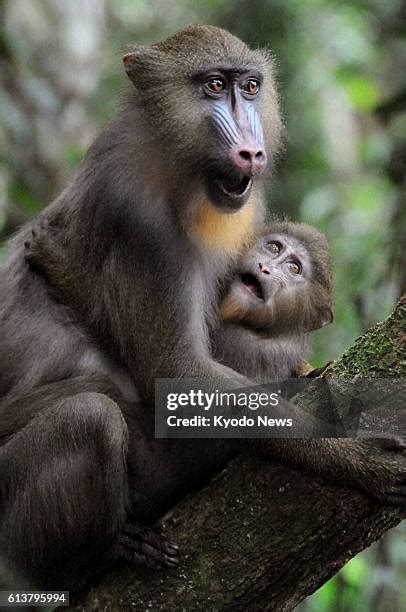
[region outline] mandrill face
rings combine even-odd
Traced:
[[[321,316],[320,309],[314,302],[317,292],[314,282],[312,261],[308,251],[303,244],[292,236],[279,233],[270,233],[261,237],[243,256],[240,262],[239,269],[231,284],[229,292],[221,306],[222,319],[243,323],[256,328],[268,328],[278,332],[298,330],[309,331],[320,327],[332,321],[332,311],[327,301]]]
[[[158,138],[164,161],[170,164],[173,158],[184,162],[176,165],[187,170],[188,176],[176,176],[176,183],[197,181],[211,205],[222,212],[239,211],[248,201],[254,184],[264,172],[270,159],[280,148],[281,124],[272,61],[267,51],[250,49],[244,42],[227,32],[216,27],[194,25],[158,44],[147,47],[136,47],[124,57],[125,70],[135,86],[136,102]]]
[[[239,65],[238,69],[212,69],[200,75],[198,80],[204,106],[208,115],[208,119],[222,150],[215,163],[210,168],[206,178],[206,186],[207,194],[212,204],[220,208],[239,209],[248,201],[255,178],[261,175],[267,166],[267,156],[259,111],[259,103],[264,75],[257,69]]]

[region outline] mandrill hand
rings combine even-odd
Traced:
[[[385,438],[370,439],[360,442],[360,455],[357,462],[353,464],[354,472],[354,479],[358,485],[370,495],[384,501],[397,504],[406,505],[406,441],[397,437]]]

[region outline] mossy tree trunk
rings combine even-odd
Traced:
[[[406,508],[384,505],[357,491],[275,464],[241,458],[233,462],[208,487],[180,503],[165,524],[166,531],[180,546],[183,553],[180,565],[176,570],[157,572],[124,568],[116,569],[82,599],[78,609],[95,610],[275,610],[279,612],[290,610],[332,576],[350,559],[406,517]],[[354,378],[360,375],[373,378],[406,377],[406,296],[403,296],[391,317],[370,330],[356,342],[342,358],[327,369],[324,375]]]

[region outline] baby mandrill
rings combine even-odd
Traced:
[[[253,245],[242,257],[237,271],[220,306],[220,311],[223,323],[212,335],[212,349],[214,358],[259,383],[285,379],[305,373],[307,365],[305,359],[308,349],[308,333],[333,321],[331,265],[328,243],[324,235],[314,228],[305,224],[279,221],[265,228]]]

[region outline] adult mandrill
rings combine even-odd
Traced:
[[[207,26],[191,26],[159,44],[134,49],[124,57],[124,66],[134,86],[122,109],[91,147],[69,187],[46,210],[50,231],[56,227],[67,265],[56,274],[62,305],[51,298],[47,281],[29,268],[24,258],[24,243],[31,235],[31,224],[22,230],[10,245],[10,256],[0,276],[0,550],[33,583],[45,587],[77,589],[96,567],[123,556],[133,561],[171,565],[176,563],[177,548],[138,524],[156,519],[174,500],[222,466],[232,452],[230,445],[153,440],[151,410],[134,404],[134,380],[142,400],[153,399],[155,377],[196,377],[224,381],[224,386],[248,380],[212,359],[209,353],[207,324],[215,309],[218,281],[225,275],[263,217],[263,173],[279,146],[281,126],[272,64],[267,53],[250,50],[243,42],[222,30]],[[52,277],[52,259],[43,265]]]
[[[153,399],[155,377],[199,377],[224,385],[250,381],[210,357],[207,327],[215,309],[218,285],[253,234],[263,215],[262,190],[266,162],[276,153],[280,136],[280,123],[271,62],[265,53],[249,50],[245,44],[221,29],[194,25],[159,44],[133,50],[123,61],[135,88],[124,108],[91,147],[71,184],[47,210],[48,227],[32,237],[32,226],[25,227],[12,243],[10,257],[0,276],[0,543],[0,550],[33,583],[42,587],[76,589],[96,570],[121,556],[133,562],[173,566],[177,561],[177,547],[151,530],[139,527],[155,520],[183,494],[221,468],[237,449],[231,440],[153,440],[153,414],[149,407],[135,402],[135,382],[143,401]],[[344,475],[378,496],[401,493],[406,465],[395,444],[372,461],[370,471],[363,462],[358,470],[346,464]],[[47,248],[54,238],[62,253],[62,267]],[[336,449],[331,474],[340,477],[341,451]],[[41,274],[28,267],[24,257],[24,241],[30,249],[31,263]],[[365,458],[357,446],[350,459]],[[322,470],[315,459],[313,469]]]
[[[77,281],[64,300],[78,315],[97,343],[130,371],[143,398],[153,398],[155,377],[187,376],[220,377],[233,374],[215,363],[208,354],[206,323],[215,302],[218,278],[224,275],[263,218],[263,174],[279,145],[281,127],[271,61],[266,53],[250,50],[244,43],[223,30],[207,26],[191,26],[159,44],[137,48],[123,57],[125,68],[134,86],[122,110],[98,138],[88,152],[70,186],[46,210],[50,226],[58,226],[70,272]],[[1,394],[24,390],[63,377],[66,357],[60,358],[61,346],[51,329],[49,303],[41,304],[45,288],[42,280],[28,273],[23,261],[21,234],[15,240],[11,258],[2,275],[2,290],[8,298],[2,309],[4,328],[1,348],[8,357],[2,361]],[[45,329],[35,336],[31,326],[16,337],[22,314],[38,325],[46,319]],[[25,237],[30,236],[30,227],[25,228]],[[17,344],[19,357],[13,360]]]

